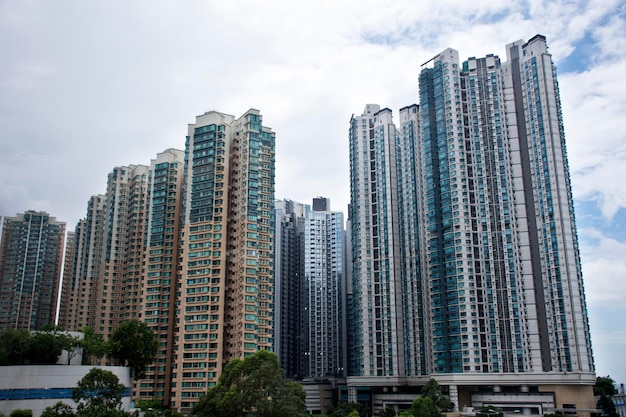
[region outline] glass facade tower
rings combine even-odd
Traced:
[[[436,377],[457,405],[485,406],[476,386],[498,398],[503,387],[528,401],[530,390],[551,399],[542,406],[557,411],[570,406],[588,413],[594,406],[590,388],[594,381],[594,370],[556,71],[544,37],[538,34],[527,42],[519,41],[506,46],[507,62],[494,55],[460,61],[456,50],[447,49],[424,64],[419,77],[419,104],[401,109],[399,127],[395,129],[389,110],[368,104],[363,115],[350,121],[351,215],[355,344],[354,349],[354,374],[348,385],[421,385],[425,378]],[[543,410],[516,403],[528,414]],[[373,376],[390,376],[386,382]]]

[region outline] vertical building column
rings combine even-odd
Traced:
[[[459,404],[458,389],[457,385],[449,385],[449,398],[452,403],[453,403],[454,407],[452,411],[457,412],[459,411]]]

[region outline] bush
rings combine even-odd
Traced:
[[[48,406],[42,413],[40,417],[74,417],[75,415],[73,409],[68,405],[60,401],[53,406]]]
[[[10,413],[10,417],[32,417],[32,410],[28,409],[15,409]]]

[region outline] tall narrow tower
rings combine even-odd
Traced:
[[[305,222],[311,206],[289,200],[278,200],[276,204],[275,292],[274,331],[274,352],[278,355],[280,363],[288,378],[301,379],[306,376],[305,360],[307,332],[306,321],[306,313],[308,309],[306,301],[304,271],[305,247]]]
[[[353,116],[350,123],[351,227],[353,298],[353,312],[356,323],[354,327],[354,375],[373,377],[396,377],[405,375],[405,344],[401,302],[402,292],[401,281],[399,203],[397,180],[398,171],[396,155],[396,129],[389,109],[380,109],[379,105],[368,104],[362,116]]]
[[[307,371],[304,376],[308,378],[344,377],[343,335],[344,301],[344,279],[343,248],[344,242],[343,213],[330,211],[329,205],[325,204],[318,210],[309,211],[305,221],[304,236],[304,277],[306,296],[305,300],[307,337]]]
[[[162,400],[164,406],[169,406],[175,350],[177,287],[177,278],[180,262],[179,252],[181,211],[183,194],[184,162],[184,150],[168,149],[158,154],[151,162],[147,187],[146,233],[145,246],[142,252],[144,265],[140,279],[135,282],[135,276],[129,276],[128,291],[132,291],[132,297],[126,297],[129,307],[125,318],[134,318],[128,313],[133,313],[138,298],[140,317],[155,334],[159,342],[159,348],[153,363],[147,370],[145,379],[136,382],[133,397],[148,400],[156,398]],[[137,232],[145,229],[137,227]],[[138,290],[134,288],[138,281]]]
[[[250,355],[261,349],[271,350],[273,345],[274,235],[274,168],[275,136],[271,129],[263,126],[259,111],[252,109],[239,118],[213,111],[198,116],[195,124],[190,125],[186,145],[183,219],[184,223],[181,252],[184,262],[181,270],[178,338],[177,368],[172,406],[187,410],[216,382],[225,364],[231,359]]]
[[[81,331],[86,325],[95,330],[98,317],[95,294],[100,277],[103,247],[104,217],[104,211],[105,195],[95,195],[89,199],[85,218],[80,220],[74,229],[74,253],[66,252],[66,261],[64,266],[64,291],[61,298],[62,308],[68,311],[67,316],[60,317],[59,325],[66,330]]]
[[[65,223],[57,221],[46,212],[28,211],[12,217],[4,217],[0,247],[0,331],[9,328],[36,330],[46,325],[50,325],[55,323],[65,236]]]

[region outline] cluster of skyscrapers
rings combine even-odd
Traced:
[[[332,391],[331,399],[364,402],[376,412],[389,405],[399,409],[407,407],[430,378],[436,378],[456,407],[492,405],[530,415],[556,411],[588,414],[594,407],[591,387],[595,379],[556,72],[543,35],[528,40],[506,45],[507,61],[492,55],[460,61],[456,50],[447,49],[423,65],[419,78],[419,103],[401,108],[396,126],[391,110],[369,103],[361,116],[352,116],[349,126],[351,199],[345,223],[343,212],[331,211],[329,199],[315,198],[312,205],[274,198],[275,133],[263,125],[260,113],[252,109],[239,118],[213,111],[202,114],[189,128],[184,150],[168,149],[146,165],[118,166],[109,174],[106,192],[89,199],[86,216],[67,237],[58,324],[71,331],[87,326],[108,338],[120,322],[135,318],[146,322],[161,342],[157,357],[143,380],[135,381],[134,397],[161,400],[166,405],[186,411],[217,381],[226,362],[264,349],[276,351],[288,377],[303,381],[310,396],[318,399],[311,411],[325,411],[324,392]],[[64,227],[45,213],[31,212],[5,219],[0,257],[0,327],[34,328],[50,322],[56,303]]]

